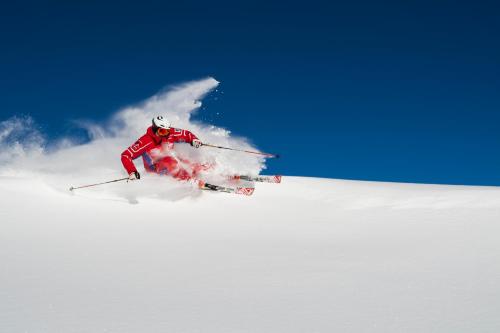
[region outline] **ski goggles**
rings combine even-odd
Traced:
[[[166,136],[170,133],[170,129],[163,128],[159,127],[156,132],[158,134],[156,135],[162,136]]]

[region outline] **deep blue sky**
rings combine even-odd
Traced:
[[[207,1],[108,2],[94,1],[39,1],[35,3],[3,4],[0,13],[0,119],[19,114],[31,114],[53,138],[72,130],[68,121],[73,118],[104,119],[119,108],[149,97],[166,85],[211,76],[221,81],[220,93],[210,95],[200,116],[251,139],[263,150],[282,153],[283,159],[269,161],[269,172],[323,177],[434,183],[500,185],[500,5],[493,1],[354,1],[330,2],[304,1],[298,5],[288,1],[273,2],[247,1],[242,4]]]

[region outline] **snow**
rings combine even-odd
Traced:
[[[282,184],[258,184],[252,197],[221,193],[202,192],[191,185],[144,173],[140,181],[115,183],[70,192],[68,187],[126,177],[119,159],[121,152],[143,134],[152,117],[161,114],[168,116],[175,126],[191,130],[205,142],[247,150],[257,150],[248,139],[234,136],[228,129],[194,120],[192,116],[200,109],[202,98],[218,86],[216,79],[208,78],[167,89],[136,105],[119,110],[104,123],[82,120],[74,123],[87,130],[90,141],[82,143],[71,137],[52,141],[36,130],[36,121],[28,117],[15,117],[0,122],[0,332],[76,332],[375,332],[500,332],[500,188],[491,187],[445,186],[363,182],[284,176]],[[177,153],[189,158],[217,164],[205,177],[216,180],[219,174],[265,174],[265,160],[255,155],[179,145]],[[31,135],[25,136],[26,125]]]
[[[85,184],[99,178],[112,179],[127,176],[120,162],[120,156],[123,151],[145,133],[153,117],[160,115],[166,116],[175,127],[192,131],[205,143],[245,150],[258,151],[246,138],[236,136],[227,129],[199,121],[195,121],[193,116],[197,113],[202,105],[201,100],[218,86],[219,82],[212,78],[205,78],[166,89],[136,105],[129,106],[117,111],[102,124],[91,120],[74,120],[74,125],[85,130],[91,140],[80,145],[73,137],[62,138],[55,142],[51,142],[45,139],[43,133],[38,133],[36,123],[31,117],[15,117],[0,122],[0,174],[11,176],[31,174],[40,175],[46,179],[52,178],[51,183],[55,184],[73,182]],[[218,175],[245,174],[258,174],[265,169],[264,158],[257,155],[238,153],[229,153],[213,148],[192,149],[188,144],[176,144],[176,156],[193,161],[215,165],[204,177],[208,180],[217,180]],[[136,165],[141,167],[142,161],[137,159]],[[26,128],[30,130],[26,136]]]
[[[500,192],[498,188],[375,183],[294,177],[284,177],[282,184],[257,184],[253,197],[208,192],[198,193],[187,185],[177,185],[176,192],[183,188],[188,194],[179,198],[152,196],[148,193],[138,195],[134,204],[117,192],[118,188],[139,189],[149,183],[117,183],[71,193],[48,184],[44,178],[3,176],[0,180],[1,209],[0,214],[0,332],[395,332],[497,332],[500,328],[500,287],[499,240]],[[156,185],[168,187],[172,183],[156,179]]]

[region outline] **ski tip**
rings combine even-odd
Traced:
[[[256,188],[252,188],[238,187],[240,188],[236,188],[236,192],[234,193],[248,196],[250,196],[254,193],[255,189]]]

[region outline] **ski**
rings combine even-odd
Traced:
[[[257,176],[239,175],[235,175],[230,177],[230,180],[234,180],[236,181],[241,180],[258,182],[275,183],[281,183],[281,179],[282,177],[281,175],[263,176]]]
[[[228,187],[204,183],[199,189],[206,190],[220,192],[239,194],[248,196],[252,195],[255,189],[250,187]]]

